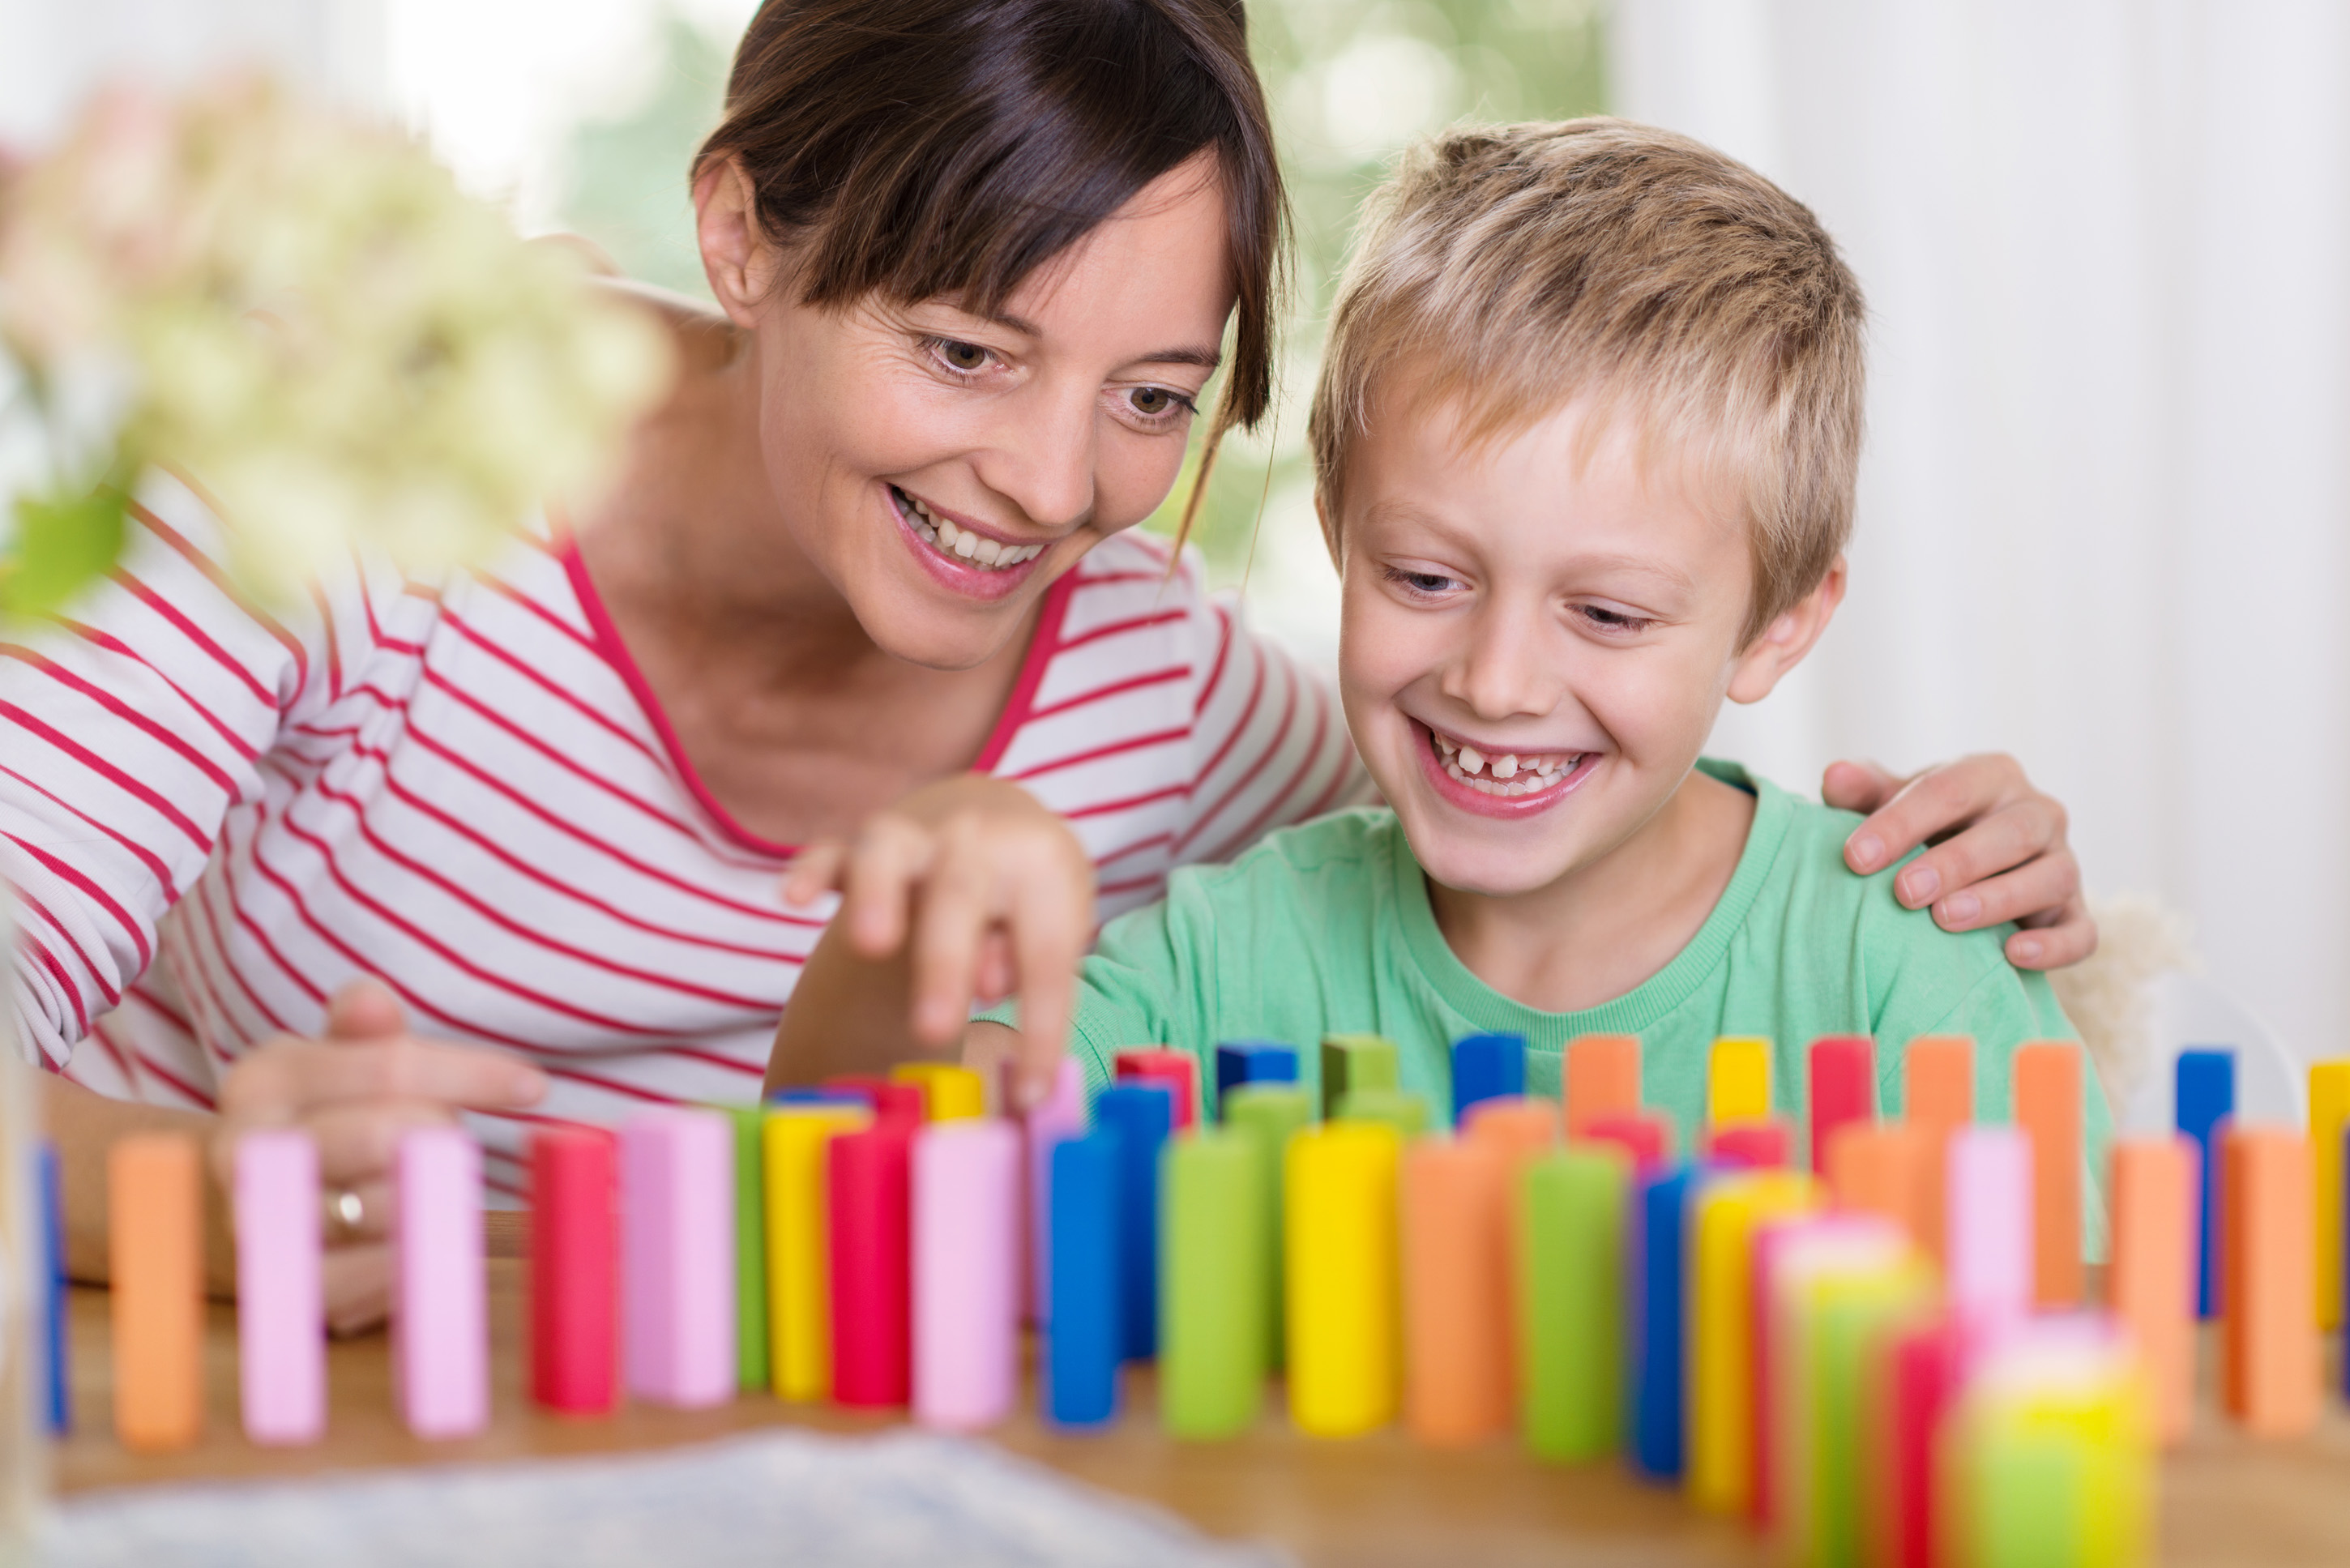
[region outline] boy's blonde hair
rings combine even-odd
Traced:
[[[1581,431],[1586,454],[1616,416],[1633,419],[1644,462],[1660,447],[1726,477],[1744,493],[1756,584],[1742,648],[1822,581],[1849,536],[1863,415],[1863,301],[1857,284],[1813,213],[1752,170],[1686,137],[1613,118],[1453,130],[1411,150],[1374,199],[1336,305],[1307,431],[1333,558],[1348,452],[1381,394],[1409,376],[1416,407],[1453,406],[1472,444],[1518,431],[1576,401],[1593,410]]]

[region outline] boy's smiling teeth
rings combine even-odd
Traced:
[[[970,530],[958,528],[951,520],[934,516],[923,502],[893,485],[889,491],[920,537],[935,550],[962,563],[990,570],[1008,569],[1037,556],[1045,547],[1041,544],[1023,545],[1003,545]]]
[[[1585,753],[1566,753],[1489,754],[1473,746],[1451,739],[1431,729],[1430,734],[1446,774],[1484,794],[1504,797],[1534,794],[1549,787],[1579,764]]]

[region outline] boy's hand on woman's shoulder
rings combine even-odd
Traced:
[[[1933,846],[1903,869],[1894,883],[1897,899],[1908,909],[1932,906],[1934,919],[1943,929],[1958,932],[2015,920],[2022,929],[2007,939],[2006,955],[2019,969],[2049,970],[2079,962],[2095,951],[2098,932],[2083,897],[2079,865],[2066,838],[2067,815],[2062,803],[2034,788],[2014,757],[1987,753],[1936,766],[1904,780],[1870,763],[1837,762],[1824,775],[1821,796],[1831,806],[1868,814],[1846,841],[1845,858],[1854,871],[1867,875],[1895,862],[1922,843]]]

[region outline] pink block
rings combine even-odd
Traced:
[[[680,1407],[703,1407],[727,1403],[736,1388],[734,1179],[732,1127],[721,1113],[678,1108],[639,1112],[619,1131],[623,1285],[624,1374],[629,1391],[636,1397]]]
[[[470,1137],[454,1127],[415,1128],[402,1136],[396,1153],[395,1278],[392,1321],[397,1387],[402,1417],[413,1434],[429,1439],[473,1436],[486,1425],[488,1415],[488,1356],[480,1148]]]
[[[298,1445],[318,1441],[326,1427],[326,1352],[321,1277],[320,1187],[316,1143],[307,1132],[286,1129],[248,1133],[235,1144],[234,1194],[241,1407],[244,1432],[255,1445]]]
[[[2034,1241],[2031,1145],[2027,1135],[2011,1127],[1972,1126],[1957,1130],[1948,1142],[1946,1172],[1945,1272],[1947,1298],[1951,1314],[1970,1333],[1981,1333],[2029,1313],[2033,1302]]]
[[[1028,1255],[1031,1266],[1027,1292],[1031,1319],[1041,1327],[1046,1323],[1050,1272],[1051,1154],[1055,1144],[1064,1138],[1081,1136],[1086,1129],[1087,1111],[1083,1069],[1074,1058],[1065,1057],[1058,1063],[1053,1092],[1026,1117]]]
[[[995,1424],[1010,1412],[1016,1387],[1020,1138],[1011,1123],[988,1118],[926,1124],[912,1145],[913,1413],[922,1424],[948,1430],[973,1430]]]

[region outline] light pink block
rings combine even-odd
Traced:
[[[2033,1303],[2034,1239],[2031,1142],[2025,1134],[2011,1127],[1972,1126],[1954,1133],[1948,1144],[1946,1182],[1946,1293],[1951,1314],[1972,1333],[1987,1333],[2029,1313]]]
[[[624,1372],[629,1391],[635,1397],[681,1407],[701,1407],[727,1403],[736,1388],[734,1186],[733,1135],[730,1121],[720,1113],[680,1108],[642,1112],[624,1123],[619,1133],[623,1286]]]
[[[319,1440],[326,1428],[326,1352],[321,1276],[320,1186],[316,1144],[306,1131],[284,1129],[248,1133],[236,1143],[233,1183],[242,1421],[248,1439],[261,1445],[301,1445]]]
[[[1048,1315],[1050,1267],[1051,1158],[1053,1148],[1062,1138],[1082,1136],[1086,1128],[1086,1102],[1083,1069],[1074,1058],[1064,1056],[1058,1064],[1053,1092],[1026,1116],[1028,1258],[1031,1266],[1026,1293],[1031,1320],[1044,1327]]]
[[[480,1148],[469,1136],[453,1127],[421,1127],[403,1134],[396,1153],[395,1294],[392,1319],[397,1387],[402,1417],[412,1432],[424,1438],[453,1438],[478,1433],[488,1419],[488,1356]]]
[[[988,1118],[926,1124],[912,1145],[913,1411],[919,1422],[946,1430],[972,1430],[993,1425],[1010,1413],[1017,1383],[1018,1252],[1020,1137],[1011,1123]]]

